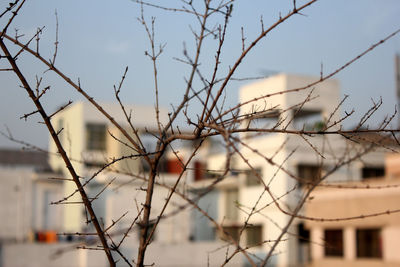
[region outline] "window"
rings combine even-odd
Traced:
[[[260,185],[261,183],[260,178],[261,180],[262,176],[261,168],[256,168],[251,170],[247,170],[245,171],[246,177],[246,186],[253,186]]]
[[[215,240],[217,235],[221,237],[221,233],[218,228],[214,228],[206,216],[197,209],[193,209],[191,213],[191,220],[190,224],[192,240],[195,241],[211,241]],[[207,192],[207,195],[198,199],[197,204],[201,209],[207,211],[207,214],[212,218],[217,219],[219,214],[219,209],[216,204],[219,201],[221,193],[219,190],[215,190],[209,191],[205,188],[192,190],[193,196],[199,196]]]
[[[382,258],[381,232],[380,229],[376,228],[374,229],[357,229],[356,233],[357,251],[357,257],[360,258]]]
[[[220,238],[223,240],[227,241],[231,241],[231,240],[228,236],[228,235],[232,237],[234,240],[238,242],[239,240],[239,235],[240,227],[236,226],[225,226],[224,228],[223,226],[224,233],[222,233],[221,234]],[[226,231],[227,234],[225,234]]]
[[[302,222],[297,225],[297,229],[298,249],[298,258],[297,262],[300,264],[306,265],[306,263],[310,262],[311,258],[310,236],[310,232],[309,230],[305,228],[305,226],[303,222]]]
[[[164,157],[161,157],[158,165],[158,169],[157,169],[159,173],[168,173],[170,170],[172,173],[172,168],[176,166],[174,163],[176,162],[169,162],[169,160]],[[148,171],[150,168],[147,170]]]
[[[299,223],[297,226],[298,233],[298,237],[299,243],[309,243],[310,239],[310,232],[309,230],[305,228],[304,223]]]
[[[249,126],[252,128],[271,128],[275,126],[278,123],[279,119],[280,111],[278,110],[269,110],[267,111],[262,112],[253,115]]]
[[[208,170],[206,169],[204,173],[204,179],[216,179],[221,177],[220,173],[219,173],[216,171],[212,170]]]
[[[339,257],[343,256],[343,230],[339,229],[328,229],[324,231],[325,247],[325,256],[332,256]]]
[[[278,110],[268,109],[270,110],[260,111],[254,112],[247,115],[252,119],[247,119],[247,127],[259,129],[270,129],[276,127],[279,123],[280,111]],[[255,132],[247,134],[247,137],[249,137],[253,138],[265,136],[268,133],[258,132]]]
[[[100,168],[104,167],[105,163],[106,162],[97,162],[85,161],[84,164],[86,168]]]
[[[363,168],[362,169],[362,177],[363,179],[372,178],[381,177],[385,176],[385,172],[384,167],[365,167]]]
[[[226,208],[225,217],[227,219],[233,221],[237,220],[238,216],[238,210],[236,206],[238,201],[238,190],[236,189],[230,189],[232,190],[227,190],[225,194],[226,194],[225,203]]]
[[[250,226],[246,228],[246,234],[247,246],[251,247],[252,246],[258,246],[262,245],[263,240],[262,235],[262,226],[260,225],[253,225],[255,226]]]
[[[260,225],[254,225],[246,227],[245,231],[246,237],[246,245],[250,247],[254,246],[258,246],[262,245],[263,240],[262,233],[262,226]],[[239,241],[239,234],[242,227],[236,226],[226,226],[222,229],[228,234],[222,233],[220,237],[222,240],[231,241],[227,234],[232,237],[235,241]]]
[[[302,179],[299,182],[300,188],[308,183],[318,182],[321,178],[322,169],[321,167],[317,165],[305,164],[299,164],[297,168],[297,172],[298,178]]]
[[[179,174],[183,171],[183,168],[181,160],[175,157],[176,158],[168,158],[162,157],[159,162],[158,167],[158,172],[162,173]]]
[[[155,226],[155,223],[149,223],[149,225],[147,231],[146,239],[148,238],[150,234],[153,230]],[[156,232],[154,232],[150,241],[151,242],[153,242],[156,238],[156,234],[157,230],[154,231]],[[139,234],[138,236],[140,240],[141,232],[142,231],[144,227],[139,227]]]
[[[93,150],[104,151],[106,148],[106,125],[102,124],[87,124],[86,127],[86,146],[87,150]]]
[[[320,131],[324,129],[325,125],[324,120],[322,114],[320,110],[319,110],[300,109],[302,110],[295,110],[294,113],[294,119],[293,123],[295,128],[300,130],[313,131]]]

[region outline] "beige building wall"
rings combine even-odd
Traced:
[[[75,169],[78,175],[82,175],[83,177],[84,166],[82,158],[82,152],[84,151],[85,141],[84,137],[85,135],[83,115],[84,109],[84,103],[76,103],[65,110],[57,114],[52,120],[53,124],[57,131],[63,130],[59,135],[60,140]],[[65,231],[77,231],[81,230],[81,223],[83,220],[83,207],[80,205],[74,204],[68,205],[67,203],[64,207],[64,223]],[[49,163],[53,170],[63,173],[66,177],[71,178],[71,177],[62,158],[58,156],[58,151],[54,142],[50,138],[49,149],[52,153],[50,154]],[[68,198],[68,202],[81,202],[81,198],[79,194],[74,192],[76,191],[76,185],[71,181],[65,181],[63,187],[63,193],[64,197],[69,196],[74,193],[73,197]]]
[[[321,120],[328,117],[339,102],[340,91],[337,81],[328,81],[314,87],[314,91],[311,94],[311,88],[295,92],[287,93],[290,89],[301,88],[315,81],[316,77],[286,74],[280,74],[244,87],[240,90],[240,103],[246,103],[241,109],[241,115],[250,114],[257,112],[277,110],[284,111],[279,118],[285,120],[279,128],[283,128],[290,121],[295,114],[294,109],[298,109],[302,104],[302,109],[321,113]],[[263,134],[251,137],[251,134],[243,134],[242,138],[247,137],[246,143],[257,152],[245,147],[241,147],[241,153],[248,159],[251,166],[255,168],[261,168],[264,181],[276,197],[293,209],[298,202],[301,193],[293,190],[298,182],[289,173],[297,176],[297,165],[306,163],[315,164],[319,159],[314,150],[300,136],[274,133],[275,134]],[[287,224],[289,217],[282,213],[277,206],[273,204],[273,200],[266,192],[256,208],[267,206],[260,213],[253,216],[249,223],[256,224],[261,224],[263,228],[263,238],[267,240],[274,240],[279,236],[283,227]],[[285,235],[284,240],[276,248],[277,266],[294,266],[299,263],[298,246],[297,239]],[[247,187],[243,183],[240,189],[240,202],[250,207],[256,203],[263,191],[263,186]],[[317,149],[321,148],[325,141],[323,137],[313,138],[313,143]],[[239,169],[247,169],[251,168],[245,163],[240,160]],[[297,222],[288,230],[292,233],[297,233]],[[288,129],[295,129],[300,126],[293,121]],[[336,138],[329,138],[332,143],[343,141]],[[270,245],[264,243],[263,250],[268,251]],[[316,98],[303,104],[307,97]],[[249,121],[244,120],[243,125],[252,125]],[[337,119],[339,115],[334,113],[332,121]],[[241,220],[246,217],[246,213],[241,213]],[[270,128],[275,125],[271,122],[266,128]],[[273,157],[273,165],[267,159]],[[282,166],[286,171],[278,170]],[[266,157],[259,157],[258,153]],[[295,149],[297,153],[291,154]],[[286,160],[290,156],[290,160]]]
[[[374,267],[383,266],[400,266],[400,213],[396,212],[400,207],[400,195],[399,190],[400,182],[400,178],[397,167],[400,162],[400,158],[392,156],[387,157],[386,173],[385,177],[364,180],[363,182],[355,182],[342,185],[343,188],[321,188],[314,191],[311,195],[312,199],[306,205],[306,216],[313,218],[320,218],[325,221],[306,220],[306,226],[311,232],[311,241],[312,261],[310,266],[370,266]],[[382,252],[381,258],[361,258],[357,257],[357,246],[356,233],[357,229],[380,229],[380,244]],[[324,256],[324,229],[343,229],[343,257]],[[339,220],[342,218],[349,218],[349,220]],[[374,214],[378,216],[369,216]]]
[[[98,168],[105,163],[124,156],[135,154],[136,152],[122,143],[127,141],[114,125],[89,103],[85,102],[77,102],[55,115],[52,119],[53,124],[58,131],[62,129],[64,130],[58,135],[76,171],[83,179],[90,178],[94,173],[94,167]],[[142,130],[147,129],[151,130],[156,129],[156,119],[154,107],[149,106],[141,106],[125,105],[127,112],[132,111],[132,122],[137,129]],[[89,124],[104,124],[107,130],[113,134],[115,138],[106,133],[106,149],[103,151],[87,150],[87,134],[86,125]],[[69,205],[64,205],[64,223],[65,231],[72,232],[80,231],[84,221],[84,211],[82,205],[73,204]],[[102,108],[112,116],[114,120],[126,129],[130,129],[119,104],[101,103]],[[50,139],[49,149],[53,156],[50,157],[50,165],[54,170],[62,172],[65,176],[70,177],[70,176],[61,157],[57,156],[58,152],[54,142]],[[114,167],[123,171],[138,172],[140,161],[135,159],[129,159],[116,163]],[[64,184],[64,196],[74,195],[68,199],[68,202],[81,202],[81,197],[76,191],[76,186],[73,182],[67,181]],[[165,109],[160,109],[160,122],[163,123],[167,120],[167,113]]]

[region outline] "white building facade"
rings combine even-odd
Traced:
[[[374,151],[364,155],[336,170],[341,159],[349,159],[361,149],[338,134],[331,135],[311,136],[294,133],[241,133],[240,156],[236,155],[231,159],[232,171],[226,179],[218,185],[211,198],[217,201],[216,219],[224,224],[224,229],[239,240],[239,232],[244,228],[240,238],[240,244],[244,247],[251,247],[249,251],[262,258],[267,255],[274,240],[278,238],[290,219],[289,215],[283,213],[280,209],[293,211],[303,196],[308,183],[312,182],[335,169],[323,182],[338,182],[359,181],[370,172],[381,172],[384,167],[384,151]],[[240,88],[239,101],[243,104],[240,110],[242,128],[282,129],[289,131],[317,131],[324,130],[326,126],[334,125],[328,130],[339,130],[341,114],[339,104],[341,96],[338,81],[329,80],[306,89],[294,90],[315,82],[319,78],[296,75],[280,74]],[[269,265],[282,267],[295,266],[305,266],[310,260],[309,233],[302,220],[295,219],[275,250]],[[216,154],[207,158],[207,169],[216,170],[225,168],[225,154]],[[195,183],[201,188],[208,185],[206,180]],[[267,186],[271,195],[265,190]],[[303,208],[299,214],[304,214]],[[248,226],[244,227],[246,221]]]

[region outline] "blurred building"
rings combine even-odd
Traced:
[[[134,154],[134,152],[120,132],[94,107],[90,103],[78,102],[58,113],[52,118],[53,124],[59,132],[59,137],[78,175],[82,177],[83,184],[89,179],[94,178],[87,186],[87,191],[95,196],[110,180],[113,174],[103,172],[93,177],[96,171],[110,161],[121,157]],[[150,136],[152,131],[157,127],[154,108],[147,106],[126,106],[126,111],[133,116],[135,126],[144,134]],[[73,232],[82,231],[85,214],[83,205],[64,205],[64,227],[65,231]],[[117,200],[119,194],[113,194],[106,197],[107,191],[92,203],[103,220],[110,221],[115,212],[110,210],[113,207],[118,208],[116,204],[107,204]],[[133,136],[134,136],[119,105],[103,103],[102,108],[106,111]],[[123,172],[138,174],[141,166],[139,159],[133,158],[114,163],[113,168]],[[71,181],[63,183],[64,196],[74,195],[68,199],[69,202],[80,201],[80,195],[76,191],[76,185]],[[49,161],[52,169],[62,172],[66,177],[70,176],[62,159],[57,156],[52,156]],[[51,139],[48,147],[51,153],[57,154],[57,148]],[[166,121],[166,112],[161,109],[161,123]],[[128,182],[122,178],[116,180],[113,186]],[[111,208],[106,210],[107,205]]]
[[[138,156],[118,161],[102,172],[97,173],[105,164],[117,159],[137,154],[128,141],[113,124],[89,103],[80,102],[74,104],[55,115],[52,120],[58,131],[62,130],[59,137],[83,183],[90,181],[86,186],[89,196],[96,198],[92,203],[99,218],[105,225],[110,225],[128,211],[115,227],[114,231],[121,231],[128,228],[138,213],[141,205],[145,200],[145,191],[139,188],[145,188],[147,183],[144,179],[148,170],[146,165]],[[152,134],[158,129],[154,107],[149,106],[125,105],[126,112],[132,116],[132,122],[147,151],[153,151],[156,139]],[[160,179],[164,186],[156,186],[152,208],[152,214],[156,214],[161,211],[165,199],[170,191],[167,187],[173,185],[181,169],[180,162],[164,160],[160,165]],[[181,242],[189,239],[189,225],[182,222],[188,222],[187,213],[182,212],[163,221],[157,230],[163,232],[163,235],[157,235],[157,241],[164,242]],[[84,231],[82,222],[86,219],[83,205],[64,205],[64,229],[68,232]],[[100,105],[136,140],[134,135],[119,104],[110,104],[104,103]],[[67,177],[69,176],[64,163],[60,157],[52,156],[49,161],[52,168],[61,172]],[[69,196],[77,190],[74,183],[67,180],[64,184],[64,196]],[[160,122],[164,124],[168,119],[166,110],[161,108],[159,114]],[[75,194],[65,202],[80,201],[80,195]],[[174,205],[185,204],[183,200],[178,197],[173,197]],[[56,146],[50,141],[50,152],[56,153]],[[173,211],[176,207],[169,205],[166,212]],[[177,222],[181,222],[180,227],[176,227]]]
[[[373,177],[385,176],[384,159],[385,151],[368,144],[391,142],[376,136],[321,135],[310,138],[307,134],[299,135],[298,131],[338,130],[341,116],[339,83],[333,79],[300,91],[292,90],[314,82],[318,78],[298,75],[279,74],[241,88],[240,97],[241,106],[239,116],[242,127],[269,129],[273,128],[290,130],[293,134],[284,134],[264,132],[240,133],[243,143],[237,142],[237,151],[230,159],[227,171],[226,150],[222,139],[207,139],[193,158],[184,175],[178,190],[188,196],[214,220],[223,225],[222,231],[196,209],[182,209],[188,202],[175,194],[165,212],[168,216],[159,223],[147,255],[150,264],[155,261],[158,266],[174,266],[178,262],[183,266],[219,266],[225,258],[224,239],[231,243],[225,233],[229,233],[242,247],[249,247],[249,251],[256,262],[265,257],[271,249],[272,242],[278,238],[290,219],[275,203],[289,211],[294,211],[309,187],[328,174],[323,183],[355,185],[368,181],[375,184]],[[57,113],[52,119],[63,145],[86,189],[96,213],[105,228],[112,225],[112,232],[121,238],[138,215],[145,196],[147,165],[138,158],[126,139],[114,125],[89,103],[78,102]],[[374,262],[384,265],[386,257],[393,259],[397,256],[387,244],[394,244],[399,232],[396,223],[400,220],[397,216],[375,217],[381,223],[369,224],[372,219],[344,222],[319,223],[295,219],[277,247],[268,266],[290,267],[299,266],[328,266],[332,263],[342,263],[349,259],[351,263]],[[68,180],[70,176],[52,141],[49,143],[50,156],[48,167],[66,180],[48,180],[56,174],[39,174],[31,169],[20,175],[33,178],[8,180],[4,199],[18,206],[18,212],[2,208],[2,212],[14,213],[18,227],[10,223],[3,232],[25,233],[13,239],[25,239],[31,229],[50,229],[66,234],[62,237],[89,242],[88,238],[79,237],[73,233],[93,231],[85,226],[86,213],[74,183]],[[394,203],[399,199],[391,195],[397,188],[388,187],[386,191],[368,191],[359,195],[357,189],[336,193],[335,189],[317,190],[299,213],[306,216],[329,217],[331,209],[339,217],[348,215],[345,207],[355,212],[365,203]],[[161,163],[152,205],[152,220],[156,219],[163,207],[165,200],[182,169],[180,161],[189,158],[196,142],[182,142],[178,150],[167,152]],[[132,117],[132,121],[147,151],[154,151],[155,133],[158,129],[154,107],[126,105],[125,109]],[[379,257],[370,261],[356,261],[358,251],[353,247],[357,239],[383,240],[381,236],[386,236],[380,248]],[[118,104],[100,104],[130,135],[135,136]],[[129,257],[136,257],[139,227],[133,224],[133,229],[125,241],[122,250]],[[82,249],[74,259],[81,266],[106,266],[104,255],[99,257],[101,261],[93,260],[88,252]],[[342,257],[330,257],[331,246],[319,240],[338,242],[343,232]],[[5,168],[0,175],[18,177],[23,170]],[[243,256],[236,256],[229,266],[249,266]],[[61,210],[49,211],[46,203],[61,200]],[[377,184],[392,184],[396,179],[387,174],[385,179],[377,179]],[[168,121],[167,110],[162,108],[159,114],[162,125]],[[129,157],[99,172],[105,164],[122,157]],[[352,157],[356,158],[348,165],[340,165]],[[64,267],[65,259],[56,264]],[[388,173],[394,173],[394,167],[388,168]],[[369,253],[369,248],[362,248],[363,253]],[[14,255],[15,250],[11,249],[7,255]],[[228,175],[219,182],[222,173]],[[382,208],[380,204],[373,211]],[[377,138],[373,142],[368,138]]]
[[[240,103],[247,103],[240,108],[240,115],[242,128],[287,129],[294,134],[284,134],[263,132],[242,133],[241,138],[244,143],[237,145],[241,155],[237,155],[232,158],[228,177],[218,184],[214,190],[199,202],[218,222],[223,222],[224,230],[237,239],[243,247],[251,247],[249,251],[262,258],[266,256],[273,241],[277,239],[290,219],[288,215],[284,214],[274,202],[278,201],[283,209],[293,212],[303,196],[306,188],[328,173],[332,172],[323,182],[357,182],[369,177],[384,173],[384,150],[371,148],[368,154],[356,156],[363,148],[362,143],[347,141],[355,136],[347,138],[337,134],[314,136],[296,134],[295,131],[320,131],[332,125],[329,130],[338,130],[341,113],[339,105],[340,99],[339,83],[335,80],[325,81],[306,90],[287,92],[314,82],[318,78],[298,75],[280,74],[242,87],[240,91]],[[296,218],[279,244],[269,265],[274,266],[305,266],[310,260],[309,232],[302,221]],[[208,173],[202,180],[194,182],[199,192],[215,181],[219,174],[225,170],[226,158],[225,152],[208,156],[205,162],[206,169],[214,170],[213,176]],[[197,225],[199,239],[206,237],[210,239],[224,238],[224,234],[205,223],[200,221]],[[340,161],[349,159],[353,156],[357,158],[350,164],[340,167]],[[252,214],[245,226],[245,222],[251,212]],[[324,159],[319,155],[319,151],[324,154]],[[265,191],[266,186],[273,195]],[[299,214],[305,213],[303,208]]]
[[[55,233],[62,230],[62,208],[58,206],[50,206],[50,202],[59,200],[62,196],[62,184],[61,180],[48,178],[53,178],[60,177],[60,174],[52,172],[48,163],[47,153],[31,151],[8,149],[1,149],[0,152],[0,216],[1,220],[0,227],[0,243],[11,243],[31,241],[35,240],[46,242],[54,242],[57,238]]]

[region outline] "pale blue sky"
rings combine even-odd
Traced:
[[[151,62],[143,55],[148,43],[143,28],[137,20],[140,13],[140,6],[128,0],[84,0],[32,0],[27,3],[10,29],[19,28],[19,33],[32,34],[39,27],[46,26],[42,36],[41,51],[48,58],[52,57],[55,32],[55,9],[59,18],[59,52],[56,65],[74,80],[80,77],[82,84],[94,98],[103,101],[114,101],[112,86],[119,81],[125,67],[129,66],[128,76],[122,94],[126,103],[154,105],[152,71]],[[321,61],[326,73],[333,70],[387,35],[400,27],[400,0],[321,0],[303,12],[305,16],[295,16],[275,30],[254,49],[237,73],[236,77],[258,76],[273,72],[285,72],[312,75],[319,75]],[[392,112],[396,103],[394,79],[394,54],[400,52],[400,37],[397,36],[335,77],[340,81],[342,94],[349,94],[350,98],[346,105],[348,111],[354,106],[359,114],[367,110],[372,98],[377,99],[382,96],[384,103],[383,114]],[[156,42],[167,44],[159,62],[160,96],[161,104],[168,107],[179,102],[184,86],[184,77],[188,75],[188,67],[172,59],[182,55],[184,41],[191,55],[193,52],[193,38],[190,32],[189,23],[195,29],[198,25],[190,15],[163,11],[145,7],[145,18],[156,17]],[[227,67],[232,64],[240,51],[240,27],[244,27],[247,40],[254,38],[260,31],[260,15],[267,26],[276,20],[280,11],[284,16],[289,10],[292,0],[238,0],[234,8],[222,57],[223,63],[220,75],[226,73]],[[12,74],[1,72],[0,77],[1,84],[0,105],[0,129],[5,132],[5,123],[16,137],[46,147],[48,136],[38,117],[32,117],[27,122],[20,120],[20,116],[34,109]],[[83,99],[67,85],[49,73],[45,73],[43,85],[53,84],[53,88],[43,99],[50,112],[69,100]],[[21,57],[20,64],[31,81],[36,73],[43,74],[44,68],[30,57]],[[215,42],[210,39],[206,44],[200,66],[205,73],[212,71],[209,65],[214,56]],[[238,88],[244,83],[232,83],[228,89],[227,102],[231,106],[236,103]],[[15,145],[0,137],[0,146],[11,146]],[[179,1],[156,1],[168,3],[180,7]],[[7,2],[0,3],[1,11]],[[4,26],[4,18],[0,23]]]

